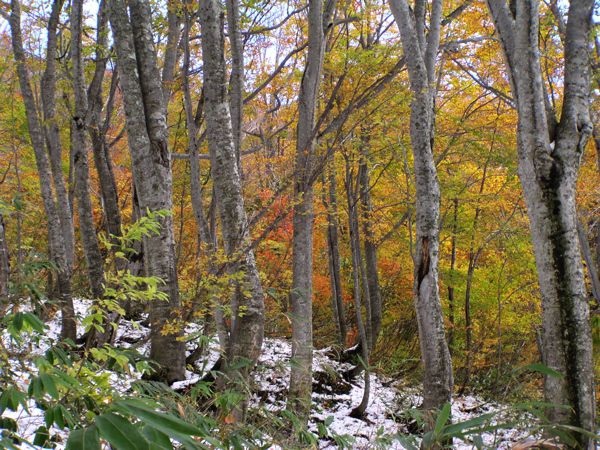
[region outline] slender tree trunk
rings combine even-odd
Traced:
[[[554,407],[548,411],[550,420],[580,427],[591,432],[595,432],[592,343],[589,314],[577,228],[576,203],[576,183],[581,156],[592,133],[592,126],[589,113],[590,70],[589,61],[589,38],[593,5],[593,0],[577,0],[570,3],[565,38],[564,94],[560,122],[556,123],[555,112],[546,108],[538,47],[539,17],[539,4],[537,0],[520,0],[512,11],[501,0],[488,0],[488,6],[502,45],[519,116],[517,139],[519,173],[529,217],[542,301],[542,351],[545,365],[565,375],[561,378],[546,376],[544,386],[546,401],[558,405],[571,405],[569,409]],[[580,434],[578,448],[593,447],[588,437]]]
[[[102,117],[102,111],[104,104],[102,93],[102,88],[108,57],[107,29],[108,25],[108,11],[106,0],[102,0],[98,6],[97,31],[95,57],[95,68],[93,77],[88,89],[88,110],[85,117],[86,127],[91,140],[95,167],[98,175],[106,231],[110,234],[117,237],[121,235],[121,213],[118,203],[118,194],[106,137],[113,109],[117,85],[118,75],[114,71],[106,107],[106,115],[103,122]]]
[[[104,271],[103,266],[103,259],[100,250],[93,219],[93,212],[89,190],[89,176],[87,139],[85,122],[88,109],[84,75],[83,59],[81,51],[83,0],[73,0],[71,7],[71,54],[73,69],[74,102],[75,108],[71,132],[74,151],[75,192],[77,199],[79,217],[80,233],[87,265],[89,280],[93,297],[97,299],[103,296]]]
[[[72,203],[69,199],[69,195],[66,188],[62,164],[62,148],[56,114],[56,81],[57,30],[64,0],[54,0],[52,6],[48,24],[48,38],[46,50],[46,65],[41,82],[41,96],[45,133],[45,138],[48,150],[53,178],[53,183],[57,204],[57,211],[61,224],[66,255],[68,265],[72,270],[74,262],[74,232],[72,212]]]
[[[292,287],[290,293],[292,332],[292,358],[290,382],[288,397],[288,408],[298,416],[304,425],[307,421],[311,408],[313,347],[312,328],[312,310],[313,288],[312,284],[313,230],[314,221],[313,204],[313,173],[315,146],[315,117],[325,46],[323,0],[310,0],[308,18],[308,49],[305,68],[298,98],[298,114],[294,184]]]
[[[433,0],[432,4],[429,35],[425,39],[423,16],[415,12],[414,19],[406,0],[391,0],[391,8],[399,28],[407,63],[412,96],[410,123],[410,136],[413,153],[416,190],[416,245],[414,257],[414,296],[424,374],[423,384],[424,406],[426,410],[438,409],[445,403],[450,401],[453,388],[452,364],[445,335],[443,318],[438,287],[439,219],[440,190],[433,154],[434,126],[435,63],[439,41],[442,6],[441,0]]]
[[[372,213],[371,194],[370,175],[369,171],[367,149],[365,148],[365,153],[361,159],[359,171],[360,193],[360,197],[363,214],[364,252],[365,266],[367,278],[369,296],[365,301],[369,302],[370,315],[367,319],[370,324],[370,337],[369,348],[370,352],[374,349],[381,329],[382,311],[382,304],[378,273],[377,250],[372,225]],[[368,145],[367,141],[363,144]]]
[[[240,31],[240,23],[239,0],[226,0],[227,21],[232,63],[230,87],[230,105],[232,128],[238,168],[242,177],[241,154],[243,107],[244,65],[243,44]]]
[[[181,16],[178,11],[179,6],[179,2],[175,0],[167,0],[167,21],[168,25],[167,34],[167,40],[165,52],[163,59],[164,59],[162,74],[162,81],[165,105],[168,105],[172,93],[175,70],[177,64],[179,44],[181,31]]]
[[[479,205],[477,205],[474,216],[469,247],[468,262],[468,266],[465,291],[465,302],[464,306],[465,310],[465,351],[467,360],[466,363],[466,372],[461,393],[470,381],[472,366],[473,353],[472,342],[472,337],[473,333],[471,319],[471,294],[478,253],[479,253],[475,248],[475,240],[481,209]],[[487,175],[487,160],[483,172],[478,194],[481,196],[484,192]]]
[[[20,4],[18,0],[12,0],[9,24],[11,29],[13,52],[17,67],[17,73],[25,107],[30,137],[36,160],[40,183],[40,189],[48,224],[48,244],[51,258],[57,269],[57,292],[61,307],[62,315],[62,321],[61,338],[76,340],[76,324],[71,293],[71,282],[72,266],[69,261],[68,255],[69,243],[69,231],[64,229],[58,211],[61,207],[61,202],[56,202],[52,189],[52,183],[53,175],[49,158],[45,146],[45,134],[39,119],[39,110],[30,84],[29,73],[26,66],[26,58],[23,46],[20,21]],[[49,22],[48,29],[49,42],[53,35],[55,40],[59,11],[55,15],[56,20]]]
[[[327,233],[328,257],[329,264],[330,280],[332,295],[332,309],[338,334],[339,344],[342,349],[345,349],[347,332],[345,320],[345,311],[342,294],[341,273],[341,268],[339,246],[339,229],[337,195],[335,169],[335,163],[333,160],[329,165],[328,182],[323,184],[328,186],[328,193],[324,192],[323,197],[327,213],[327,220],[328,224]]]
[[[592,291],[592,297],[597,301],[595,302],[600,303],[600,281],[593,259],[586,231],[583,224],[579,219],[577,222],[577,228],[580,245],[582,256],[586,264]]]
[[[449,313],[450,329],[448,333],[448,343],[449,351],[452,352],[453,342],[454,342],[455,320],[455,315],[454,308],[455,304],[454,289],[455,276],[456,254],[456,239],[458,224],[458,210],[459,200],[455,197],[453,200],[453,219],[451,243],[450,277],[448,284],[448,299]]]
[[[216,0],[202,0],[199,9],[199,17],[202,33],[202,47],[204,58],[204,66],[203,70],[208,143],[211,160],[211,172],[222,228],[225,251],[230,260],[229,268],[231,272],[240,272],[244,274],[242,285],[236,289],[230,338],[226,364],[224,372],[229,384],[246,383],[250,371],[257,360],[261,350],[264,333],[264,297],[253,250],[244,250],[250,239],[248,224],[242,193],[241,178],[235,152],[235,146],[228,100],[224,52],[224,35],[223,30],[224,12]],[[234,412],[238,419],[243,419],[247,402],[242,402]]]
[[[363,396],[359,405],[352,410],[351,415],[355,417],[363,417],[369,402],[370,388],[369,354],[371,347],[369,341],[368,329],[365,325],[362,315],[362,306],[361,295],[364,293],[367,320],[369,320],[369,308],[366,306],[369,301],[369,288],[365,269],[361,253],[358,212],[359,204],[358,192],[359,188],[359,181],[354,182],[349,159],[346,159],[346,189],[349,220],[350,240],[353,264],[353,285],[354,305],[356,312],[356,319],[361,351],[362,363],[361,365],[364,370],[364,385]]]
[[[110,20],[112,27],[125,108],[126,124],[136,191],[141,211],[172,211],[172,193],[171,160],[167,141],[166,110],[160,76],[158,70],[150,20],[150,5],[134,0],[129,1],[130,22],[125,4],[122,0],[110,0]],[[150,313],[151,331],[151,357],[159,364],[158,379],[171,382],[185,378],[185,347],[180,338],[180,332],[164,330],[168,321],[177,320],[180,308],[175,256],[175,251],[172,216],[160,219],[161,229],[159,234],[147,237],[144,242],[146,274],[160,277],[164,282],[163,290],[168,296],[168,301],[152,301]]]
[[[194,114],[189,83],[190,50],[189,45],[189,36],[192,18],[190,13],[186,11],[185,15],[183,41],[184,53],[182,83],[184,107],[186,115],[186,121],[188,132],[188,152],[190,156],[190,190],[192,207],[198,230],[198,240],[202,247],[202,252],[207,261],[209,274],[217,275],[217,269],[215,265],[215,254],[216,248],[203,203],[203,191],[200,176],[200,169],[198,131],[196,124],[196,118],[199,114]],[[212,304],[213,315],[221,350],[224,354],[229,347],[229,329],[226,322],[223,306],[221,300],[218,296],[213,296],[210,300]]]
[[[6,239],[4,218],[0,212],[0,302],[8,296],[9,292],[8,286],[10,274],[10,270],[8,246]],[[0,311],[2,311],[2,304],[0,303]]]

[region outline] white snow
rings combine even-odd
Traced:
[[[317,435],[319,423],[331,421],[328,427],[329,438],[323,438],[318,442],[321,449],[335,449],[339,446],[331,437],[335,435],[350,436],[354,449],[378,448],[403,449],[398,441],[391,441],[395,433],[407,434],[407,420],[399,420],[397,413],[418,407],[422,399],[417,388],[402,386],[398,381],[388,379],[375,373],[370,374],[371,393],[366,415],[362,420],[350,416],[351,411],[360,403],[363,395],[364,377],[363,373],[350,383],[342,380],[341,374],[352,367],[349,363],[341,363],[328,356],[328,349],[315,350],[313,363],[314,379],[313,405],[309,429]],[[264,342],[263,350],[254,374],[250,413],[256,408],[263,408],[274,413],[284,409],[290,370],[291,344],[283,339],[267,338]],[[455,424],[487,413],[499,412],[498,422],[508,413],[509,407],[485,401],[479,397],[466,396],[454,399],[452,406],[452,419]],[[41,354],[57,341],[60,330],[60,318],[58,314],[48,325],[47,332],[38,343],[28,338],[20,344],[12,342],[5,329],[1,337],[5,346],[14,352],[18,351],[32,356]],[[121,320],[115,345],[127,348],[133,347],[142,354],[149,355],[149,329],[141,322]],[[15,419],[18,425],[18,435],[31,441],[37,428],[44,424],[44,414],[31,400],[27,410],[20,408],[17,412],[5,411],[3,416]],[[208,347],[208,355],[197,364],[199,373],[188,371],[185,380],[172,384],[173,388],[179,390],[197,383],[205,371],[210,369],[219,357],[218,343],[212,338]],[[486,433],[482,436],[486,446],[496,448],[511,448],[512,444],[528,437],[527,432],[512,429]],[[111,383],[123,393],[140,374],[134,372],[129,376],[111,373]],[[31,357],[27,368],[19,369],[15,359],[13,367],[18,376],[20,387],[26,388],[31,373],[36,373]],[[56,449],[63,449],[67,432],[53,427],[50,431],[58,442]],[[90,304],[87,300],[76,299],[75,304],[77,316],[80,321]],[[201,330],[196,324],[186,327],[186,334],[197,334]],[[475,447],[467,443],[455,441],[455,449],[470,449]],[[188,342],[188,352],[194,348],[194,342]]]

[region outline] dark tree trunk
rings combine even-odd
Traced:
[[[329,191],[323,193],[324,204],[327,210],[327,220],[328,224],[327,233],[327,243],[332,302],[332,310],[338,334],[339,345],[343,349],[345,348],[347,332],[345,317],[345,311],[342,294],[341,271],[339,244],[339,229],[338,210],[335,168],[335,163],[332,161],[329,165],[328,181],[326,182],[324,177],[324,192],[327,185]]]
[[[8,295],[9,291],[8,287],[10,272],[8,245],[6,239],[4,218],[0,212],[0,311],[2,311],[2,302]]]
[[[382,302],[379,281],[377,255],[377,249],[373,232],[370,175],[369,171],[367,150],[365,147],[363,158],[362,156],[359,170],[360,192],[360,196],[363,215],[364,251],[365,266],[367,278],[369,296],[366,300],[370,306],[370,317],[367,318],[370,324],[370,338],[369,347],[371,352],[374,349],[381,329],[382,311]],[[368,139],[364,144],[368,145]]]

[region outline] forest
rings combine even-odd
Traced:
[[[94,450],[255,449],[599,449],[600,302],[600,4],[589,0],[7,0],[0,2],[0,449]]]

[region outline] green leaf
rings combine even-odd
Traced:
[[[46,447],[49,442],[50,436],[48,429],[44,426],[40,426],[36,431],[33,442],[34,445],[42,447]]]
[[[458,433],[462,433],[468,430],[471,430],[479,428],[493,418],[494,414],[490,413],[491,414],[484,414],[465,421],[449,425],[445,430],[445,433],[449,435],[455,435]]]
[[[17,423],[14,419],[10,418],[0,417],[0,429],[5,429],[11,431],[16,432],[18,427]]]
[[[23,313],[19,312],[15,314],[14,313],[13,322],[13,326],[16,331],[21,331],[23,326],[24,316],[23,318]]]
[[[59,398],[59,393],[53,378],[49,375],[46,373],[41,373],[39,379],[40,377],[41,383],[42,383],[45,390],[52,398],[57,399]]]
[[[451,413],[451,407],[450,403],[445,403],[437,416],[436,421],[433,432],[434,432],[434,435],[439,436],[450,417]]]
[[[147,439],[151,444],[153,448],[163,450],[172,450],[173,447],[169,438],[167,435],[150,426],[147,425],[142,428],[142,433]]]
[[[73,430],[69,435],[66,445],[66,450],[101,450],[98,432],[97,428],[94,426],[89,426],[91,427]]]
[[[25,322],[27,322],[32,329],[37,332],[42,333],[44,332],[45,325],[35,314],[29,313],[24,313],[24,314],[23,318]]]
[[[57,406],[54,410],[54,421],[59,428],[62,429],[65,427],[65,421],[63,407],[62,405],[57,405]]]
[[[131,399],[116,402],[115,406],[122,409],[138,418],[146,424],[151,426],[178,441],[191,446],[195,446],[194,442],[189,436],[202,436],[206,434],[203,431],[173,415],[155,411],[142,402]]]
[[[149,450],[148,443],[131,423],[121,416],[109,412],[96,417],[95,422],[100,432],[100,436],[108,441],[112,445],[116,447],[120,450]]]

